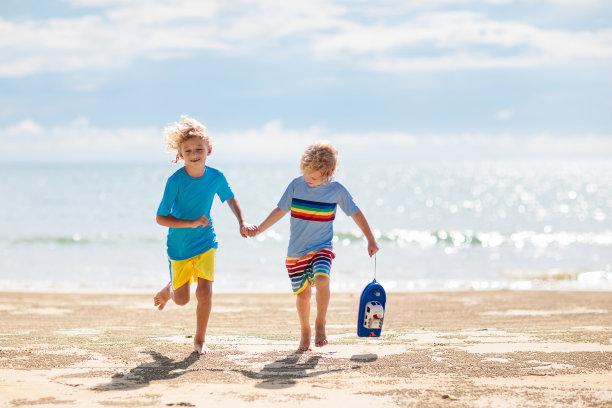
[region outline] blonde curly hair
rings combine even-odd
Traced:
[[[180,154],[180,144],[193,137],[197,137],[205,141],[208,147],[212,147],[213,138],[208,135],[208,129],[196,120],[186,115],[181,115],[181,123],[176,122],[171,125],[166,127],[163,132],[165,141],[167,146],[167,150],[177,150],[177,155],[173,162],[174,163],[178,162]]]
[[[316,171],[320,172],[323,177],[327,179],[332,177],[337,170],[338,156],[338,151],[330,142],[323,141],[321,142],[313,143],[303,153],[300,164],[300,169],[302,173],[307,172],[312,172]]]

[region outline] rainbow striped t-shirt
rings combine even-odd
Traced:
[[[328,182],[311,188],[301,175],[291,182],[278,203],[280,209],[291,214],[290,227],[290,238],[287,257],[300,257],[312,251],[323,249],[333,249],[332,241],[333,235],[333,222],[335,218],[336,208],[339,206],[347,216],[351,216],[359,210],[348,190],[340,183],[332,179]]]

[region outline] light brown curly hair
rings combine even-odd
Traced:
[[[328,142],[324,141],[321,142],[313,143],[303,153],[300,164],[300,169],[302,173],[307,172],[312,172],[316,171],[320,172],[323,177],[327,179],[332,177],[337,169],[338,157],[338,152],[336,148]]]
[[[178,152],[180,148],[180,144],[193,137],[197,137],[205,141],[208,147],[212,147],[213,138],[208,135],[207,128],[196,120],[186,115],[181,115],[181,123],[176,122],[171,125],[166,127],[163,132],[165,141],[167,146],[167,150],[175,150]],[[178,153],[176,158],[173,162],[178,161],[179,155]]]

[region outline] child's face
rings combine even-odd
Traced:
[[[185,166],[196,167],[205,166],[206,157],[211,153],[211,149],[203,139],[196,137],[192,137],[180,143],[179,151],[179,155],[185,162]]]
[[[302,173],[305,180],[310,187],[314,187],[322,184],[327,181],[327,178],[322,175],[320,171],[308,171],[306,170],[302,172]]]

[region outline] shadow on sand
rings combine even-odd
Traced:
[[[112,383],[105,384],[101,384],[92,388],[92,390],[100,391],[123,390],[130,390],[147,387],[151,381],[173,379],[192,371],[187,369],[199,359],[199,354],[195,351],[181,361],[175,361],[154,351],[148,351],[144,353],[153,356],[154,361],[145,363],[131,369],[128,373],[124,374],[118,373],[112,376]]]
[[[298,379],[311,378],[329,373],[359,369],[360,365],[353,365],[347,367],[313,371],[323,357],[316,355],[308,357],[305,362],[298,362],[305,352],[297,351],[281,359],[265,365],[260,371],[216,369],[212,367],[205,370],[210,371],[226,372],[230,371],[239,373],[249,378],[261,381],[254,387],[268,389],[279,389],[288,388],[296,385]],[[155,361],[141,364],[125,374],[118,373],[113,375],[111,383],[101,384],[90,389],[98,391],[132,390],[147,387],[153,381],[173,379],[194,371],[203,371],[199,369],[189,369],[199,358],[199,354],[195,351],[181,361],[175,361],[154,351],[148,351],[144,353],[151,355]],[[376,354],[365,354],[361,355],[354,355],[349,359],[353,363],[370,363],[376,361],[378,357]]]
[[[311,356],[304,363],[299,363],[300,358],[305,352],[297,351],[282,359],[268,364],[258,372],[246,370],[237,370],[248,378],[262,380],[254,387],[268,389],[280,389],[292,387],[296,384],[298,379],[314,377],[329,373],[343,371],[347,371],[347,368],[342,368],[313,371],[319,363],[321,356]],[[373,354],[365,355],[352,356],[350,361],[357,362],[371,362],[376,360],[377,356]],[[358,369],[360,366],[352,366],[349,370]]]

